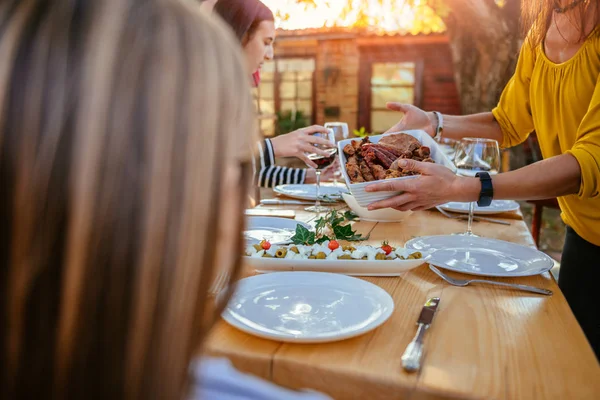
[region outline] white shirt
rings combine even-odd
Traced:
[[[292,391],[275,385],[271,383],[250,375],[244,374],[236,370],[227,359],[205,357],[201,360],[194,362],[191,367],[194,382],[190,396],[190,400],[333,400],[329,397],[313,391]]]

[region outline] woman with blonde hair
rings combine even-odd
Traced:
[[[193,355],[201,355],[202,342],[220,310],[209,306],[208,290],[217,270],[236,276],[240,261],[244,205],[250,179],[255,123],[249,91],[238,91],[249,84],[237,42],[221,24],[202,14],[197,4],[189,1],[57,1],[16,0],[4,2],[0,10],[0,188],[0,385],[0,399],[178,399],[189,397],[228,399],[231,386],[222,383],[228,376],[236,382],[235,393],[272,394],[286,399],[301,395],[249,379],[222,364],[210,369],[211,360],[206,360],[191,378],[188,372]]]

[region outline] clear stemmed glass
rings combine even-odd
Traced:
[[[491,175],[498,173],[500,168],[500,152],[497,140],[476,138],[463,138],[456,146],[456,152],[454,158],[454,163],[457,169],[457,174],[462,176],[473,177],[479,172],[487,172]],[[472,225],[475,202],[471,202],[469,206],[469,211],[467,231],[461,234],[467,236],[478,236],[472,233]]]
[[[305,211],[318,212],[325,212],[331,210],[327,207],[321,206],[320,201],[321,196],[320,193],[320,184],[321,172],[328,167],[336,160],[337,148],[335,148],[336,138],[335,140],[335,135],[332,129],[328,129],[328,133],[315,133],[314,136],[317,136],[327,140],[333,144],[334,148],[326,148],[321,145],[316,145],[314,146],[326,151],[329,155],[325,156],[315,153],[307,154],[308,158],[317,164],[316,173],[316,201],[314,206],[307,207]]]
[[[328,128],[333,130],[335,137],[336,143],[342,140],[349,138],[349,128],[347,123],[339,122],[329,122],[324,124],[324,128]],[[338,186],[338,180],[342,175],[341,166],[337,168],[337,169],[334,175],[333,184]]]

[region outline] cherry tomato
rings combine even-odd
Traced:
[[[386,253],[384,254],[389,255],[393,250],[391,246],[389,245],[387,241],[384,241],[381,247],[381,249]]]
[[[271,246],[270,242],[269,242],[265,240],[263,240],[260,244],[262,248],[262,249],[267,250],[268,250],[272,247]]]
[[[331,240],[328,245],[329,249],[333,251],[339,248],[340,247],[339,243],[335,240]]]

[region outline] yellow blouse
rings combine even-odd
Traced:
[[[528,44],[523,44],[515,73],[507,85],[493,114],[500,125],[503,133],[503,147],[511,147],[523,142],[532,131],[536,131],[543,157],[548,158],[566,153],[573,155],[579,163],[582,173],[581,184],[579,193],[558,198],[563,220],[587,241],[600,246],[600,29],[596,28],[579,50],[570,60],[560,64],[554,63],[547,58],[541,45],[533,51]]]

